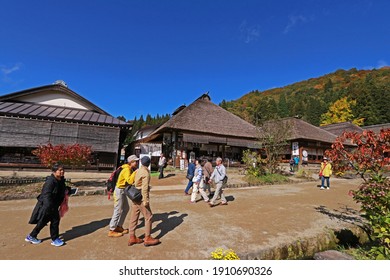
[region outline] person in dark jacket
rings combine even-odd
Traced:
[[[192,179],[193,179],[196,167],[191,158],[189,161],[187,173],[186,178],[188,179],[188,183],[186,188],[184,192],[186,196],[187,195],[191,195],[189,193],[189,191],[193,185]]]
[[[70,192],[70,188],[65,186],[64,169],[63,165],[57,163],[53,165],[51,175],[47,177],[42,189],[41,194],[37,197],[38,201],[32,213],[29,223],[36,225],[29,235],[25,238],[25,241],[35,244],[41,243],[41,240],[36,237],[42,229],[50,222],[50,235],[52,240],[51,244],[58,247],[64,245],[64,241],[59,238],[59,232],[60,216],[59,209],[61,204],[64,200],[66,194]]]

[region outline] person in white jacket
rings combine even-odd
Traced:
[[[195,160],[196,169],[195,170],[193,180],[192,178],[193,184],[193,191],[192,191],[190,203],[196,203],[197,196],[198,192],[200,193],[205,202],[209,202],[209,198],[204,190],[204,183],[203,168],[201,165],[199,160]]]

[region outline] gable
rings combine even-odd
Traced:
[[[52,91],[48,90],[49,91],[45,91],[36,93],[15,98],[14,101],[26,103],[32,103],[42,105],[48,105],[69,108],[78,109],[91,110],[88,105],[76,99],[65,93],[56,91]]]
[[[54,85],[49,85],[25,90],[1,96],[0,97],[0,101],[10,102],[27,103],[41,105],[55,106],[60,107],[74,109],[79,109],[91,111],[103,114],[109,115],[109,114],[94,104],[73,91],[61,84],[52,84]]]

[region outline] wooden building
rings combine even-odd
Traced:
[[[54,84],[25,90],[0,96],[0,167],[41,167],[40,162],[31,152],[40,145],[51,143],[52,145],[65,144],[81,144],[91,146],[92,152],[90,163],[86,168],[99,169],[113,169],[119,160],[120,150],[128,130],[131,129],[132,124],[124,122],[112,116],[100,108],[68,88],[64,82],[60,81]]]
[[[147,144],[154,144],[153,147],[161,147],[161,152],[168,156],[174,166],[178,167],[182,159],[188,159],[191,157],[204,157],[213,160],[218,156],[229,159],[231,163],[238,162],[241,160],[243,150],[257,147],[256,132],[256,127],[217,105],[211,102],[210,96],[206,93],[201,96],[188,106],[180,106],[172,115],[170,119],[145,137],[140,138],[133,143],[132,148],[137,154],[137,147],[147,147]],[[149,152],[144,149],[143,153]]]
[[[279,120],[267,122],[268,124],[285,128],[286,138],[289,143],[284,154],[282,155],[282,160],[287,161],[294,156],[298,156],[300,160],[300,163],[319,163],[323,158],[324,150],[330,149],[332,144],[338,136],[321,128],[313,125],[299,118],[290,117]]]

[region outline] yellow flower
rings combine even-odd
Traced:
[[[215,251],[211,252],[211,259],[216,260],[238,260],[240,259],[235,252],[231,249],[225,250],[222,248],[217,248]]]

